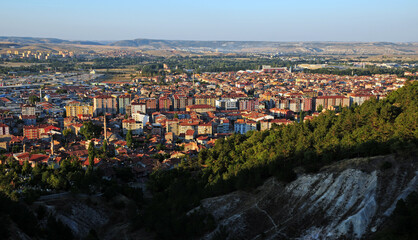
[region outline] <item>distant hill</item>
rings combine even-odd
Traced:
[[[260,41],[207,41],[175,40],[147,39],[140,38],[131,40],[109,41],[72,41],[54,38],[13,37],[0,37],[0,42],[13,43],[23,45],[34,45],[63,44],[103,46],[126,47],[139,48],[145,50],[168,50],[191,51],[199,51],[237,52],[254,53],[285,54],[296,55],[315,55],[319,54],[324,55],[384,55],[382,54],[393,55],[418,54],[418,42],[406,43],[376,42],[282,42]]]
[[[176,40],[141,39],[135,39],[133,40],[126,40],[116,41],[109,44],[110,46],[129,47],[136,47],[146,49],[165,49],[188,50],[206,50],[224,52],[265,52],[272,53],[295,54],[356,54],[418,54],[418,43],[401,43],[379,42],[280,42],[258,41],[198,41]]]
[[[244,46],[268,46],[270,42],[261,42],[239,41],[201,41],[179,40],[167,40],[145,39],[136,39],[132,40],[123,40],[114,42],[108,45],[115,46],[143,47],[150,46],[150,47],[163,48],[210,48],[217,49],[215,48],[230,49],[234,49],[241,48]]]
[[[256,47],[276,47],[290,44],[288,43],[278,42],[256,41],[203,41],[181,40],[169,40],[147,39],[135,39],[133,40],[123,40],[114,42],[108,45],[115,46],[143,47],[169,48],[207,48],[214,49],[233,50],[237,50],[245,48]]]
[[[0,36],[0,42],[8,42],[22,44],[70,44],[91,45],[102,45],[101,43],[90,41],[73,41],[65,40],[54,38],[44,38],[24,37],[16,37]]]

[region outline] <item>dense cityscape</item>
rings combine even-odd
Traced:
[[[49,73],[21,76],[10,73],[2,78],[1,101],[2,122],[1,143],[2,149],[22,164],[27,159],[32,166],[39,162],[56,165],[69,156],[73,156],[79,159],[83,166],[88,166],[88,147],[91,141],[96,148],[101,148],[105,141],[111,156],[105,159],[95,158],[96,167],[105,169],[117,165],[131,166],[139,177],[147,175],[156,168],[172,168],[178,165],[184,157],[196,155],[201,149],[210,148],[218,138],[224,138],[234,133],[246,134],[249,130],[261,131],[269,129],[274,125],[291,124],[309,120],[326,110],[339,111],[343,108],[361,104],[372,98],[379,100],[385,98],[387,94],[405,85],[408,76],[413,76],[417,73],[406,72],[402,77],[392,74],[377,74],[370,76],[359,76],[304,73],[301,71],[293,72],[285,67],[261,66],[261,70],[243,70],[235,72],[204,73],[198,74],[169,74],[170,70],[165,63],[163,71],[168,72],[166,76],[144,77],[135,78],[130,81],[105,81],[105,74],[97,74],[94,69],[88,73],[79,72]],[[98,129],[91,138],[81,133],[91,122]],[[128,132],[132,139],[127,143]]]

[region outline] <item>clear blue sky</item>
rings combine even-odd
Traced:
[[[194,40],[254,40],[277,41],[380,41],[405,42],[418,41],[418,0],[256,0],[146,0],[120,0],[114,1],[100,0],[0,0],[0,36],[16,36],[53,37],[74,40],[115,40],[140,38]]]

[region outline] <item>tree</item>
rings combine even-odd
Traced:
[[[156,147],[158,151],[162,150],[166,150],[166,149],[165,145],[160,143],[159,145],[158,143]]]
[[[30,174],[32,170],[31,166],[28,161],[25,161],[22,168],[23,173],[28,174]]]
[[[91,167],[93,167],[94,163],[95,153],[95,149],[93,141],[90,141],[90,143],[88,149],[89,165]]]
[[[64,137],[64,142],[67,143],[68,143],[68,140],[72,133],[72,132],[71,128],[66,128],[68,129],[64,129],[62,133]]]
[[[323,108],[323,106],[322,105],[318,105],[317,110],[318,112],[322,112]]]
[[[130,147],[128,148],[132,147],[133,140],[132,137],[132,131],[130,130],[128,130],[126,137],[127,146]]]
[[[90,121],[83,123],[83,127],[81,128],[80,133],[88,140],[95,137],[99,137],[102,130],[102,128],[101,127],[94,124]]]
[[[28,100],[29,100],[29,103],[34,104],[35,104],[35,103],[40,101],[39,97],[35,95],[31,95]]]
[[[19,145],[14,145],[12,148],[12,152],[15,153],[19,152],[20,150],[20,149]]]
[[[67,90],[65,89],[58,89],[57,91],[56,89],[56,93],[63,94],[67,93]]]
[[[64,137],[66,137],[72,133],[72,132],[71,128],[66,128],[68,129],[64,129],[63,132],[62,131]]]
[[[303,122],[304,116],[305,118],[305,113],[301,110],[300,109],[299,118],[299,122]]]
[[[102,149],[103,155],[106,156],[108,147],[107,145],[107,141],[105,139],[103,142]]]

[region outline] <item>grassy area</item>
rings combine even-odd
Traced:
[[[2,64],[0,64],[0,66],[7,67],[16,67],[16,68],[24,66],[22,67],[28,67],[38,65],[47,65],[47,63],[35,63],[19,62],[5,62]]]

